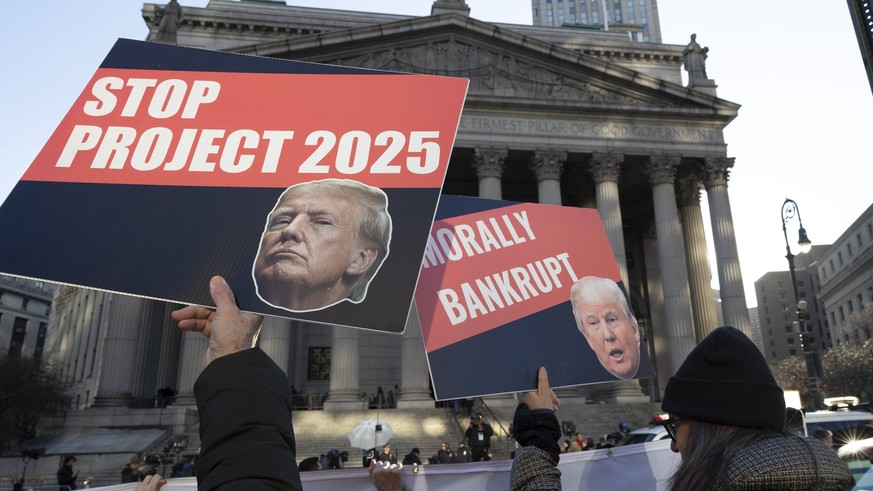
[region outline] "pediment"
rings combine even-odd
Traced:
[[[688,89],[679,85],[569,49],[514,33],[510,29],[454,14],[443,14],[294,38],[252,46],[234,51],[277,57],[381,70],[463,77],[471,80],[467,103],[534,104],[616,111],[677,112],[688,111],[722,120],[724,124],[737,115],[738,105]]]

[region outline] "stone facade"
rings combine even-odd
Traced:
[[[822,255],[817,266],[817,277],[820,282],[819,298],[823,306],[834,345],[849,344],[859,344],[873,337],[873,326],[868,322],[858,322],[853,319],[865,310],[867,319],[873,317],[870,313],[873,309],[873,205],[870,205],[855,221]]]
[[[796,325],[797,320],[796,307],[790,273],[786,271],[767,272],[755,282],[758,315],[762,339],[762,351],[768,361],[777,361],[790,356],[803,355]],[[819,356],[834,344],[827,325],[823,306],[817,297],[820,287],[816,273],[818,261],[829,246],[819,245],[812,247],[808,253],[800,253],[795,258],[795,269],[800,299],[807,301],[809,318],[804,324],[810,333],[804,337],[804,342],[813,345]]]
[[[38,358],[42,358],[48,329],[51,300],[56,287],[48,283],[3,275],[0,275],[0,357],[11,355],[19,355]]]

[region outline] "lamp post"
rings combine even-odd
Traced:
[[[786,258],[789,264],[789,271],[793,289],[797,318],[796,323],[802,351],[804,356],[808,379],[808,387],[813,400],[813,410],[821,409],[821,398],[818,390],[817,361],[817,355],[814,346],[808,345],[805,340],[805,335],[807,331],[805,322],[808,308],[808,304],[805,300],[801,300],[799,295],[794,262],[795,255],[791,251],[787,231],[787,222],[796,216],[799,224],[798,237],[798,244],[802,253],[808,252],[812,245],[802,224],[798,206],[794,200],[786,198],[782,206],[781,213],[782,225],[786,246]]]

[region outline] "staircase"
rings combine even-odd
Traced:
[[[350,411],[295,411],[292,416],[297,447],[297,458],[298,462],[308,457],[319,456],[331,449],[335,449],[348,451],[350,457],[345,467],[360,467],[362,463],[362,449],[352,448],[349,443],[348,435],[357,424],[368,419],[376,419],[390,426],[394,433],[389,442],[399,462],[415,447],[419,448],[422,462],[426,462],[427,458],[437,453],[441,442],[446,441],[454,448],[463,437],[459,431],[453,415],[447,408],[430,408],[428,409],[393,409]]]

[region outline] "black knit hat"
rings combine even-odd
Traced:
[[[777,384],[761,352],[741,331],[729,326],[724,326],[713,331],[691,351],[675,375],[670,378],[665,388],[661,409],[672,415],[702,421],[733,426],[769,429],[782,432],[785,425],[785,406],[783,390]]]

